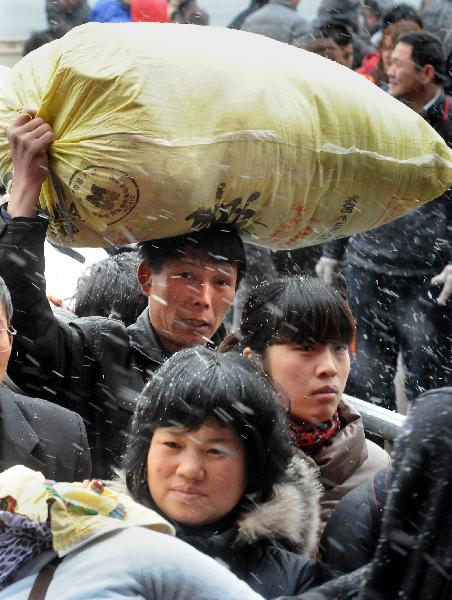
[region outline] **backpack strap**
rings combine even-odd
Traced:
[[[52,561],[45,565],[39,572],[35,580],[27,600],[44,600],[46,596],[47,591],[52,580],[54,576],[55,571],[62,559],[56,556]]]
[[[376,507],[378,512],[382,512],[386,502],[387,494],[389,487],[389,479],[390,469],[386,468],[379,471],[375,474],[372,480],[372,487],[373,495],[375,499]]]

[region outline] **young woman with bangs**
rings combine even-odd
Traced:
[[[240,349],[247,358],[256,357],[264,370],[284,393],[289,406],[290,435],[299,455],[318,470],[324,490],[321,500],[322,514],[321,532],[338,501],[348,492],[367,480],[370,475],[390,464],[389,456],[383,449],[365,438],[361,416],[342,399],[350,368],[350,351],[355,331],[354,319],[349,307],[340,293],[320,279],[307,277],[278,278],[262,284],[253,291],[244,304],[239,333],[226,339],[221,346],[221,350]]]
[[[176,353],[163,364],[143,391],[134,416],[123,466],[127,488],[136,501],[157,511],[174,524],[177,536],[204,553],[220,561],[265,599],[276,598],[282,595],[294,596],[313,587],[330,578],[329,570],[319,563],[306,557],[315,551],[317,540],[320,488],[314,470],[302,460],[293,456],[285,414],[273,385],[261,370],[249,360],[234,351],[222,354],[204,347],[194,347]]]

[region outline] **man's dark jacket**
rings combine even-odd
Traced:
[[[80,481],[91,477],[91,460],[85,428],[81,417],[77,414],[43,400],[20,395],[13,392],[5,386],[0,386],[0,472],[18,464],[43,473],[46,478],[62,481]]]
[[[353,266],[384,275],[406,277],[417,277],[432,276],[441,272],[445,265],[452,262],[452,195],[449,190],[442,196],[397,220],[377,228],[349,238],[345,238],[326,243],[322,247],[324,256],[341,260],[347,248],[347,263]],[[448,144],[452,147],[452,99],[442,93],[436,102],[424,113],[420,113]]]
[[[127,327],[121,322],[99,317],[85,317],[65,324],[54,317],[45,294],[44,265],[44,241],[48,222],[42,218],[21,218],[10,221],[0,220],[0,274],[4,279],[11,293],[14,309],[13,324],[17,331],[8,370],[10,377],[28,394],[45,398],[80,414],[85,422],[92,450],[93,474],[97,477],[111,477],[110,465],[117,463],[125,441],[125,434],[139,394],[152,373],[162,364],[167,357],[160,345],[150,322],[147,308],[132,326]],[[223,327],[213,340],[218,343],[223,332]]]

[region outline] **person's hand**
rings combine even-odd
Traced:
[[[25,109],[8,129],[8,139],[10,144],[13,164],[13,174],[11,194],[8,204],[8,212],[13,217],[21,216],[34,217],[37,213],[40,190],[48,171],[48,157],[47,152],[53,140],[53,133],[49,124],[39,117],[35,117],[36,111]]]
[[[322,256],[317,263],[315,267],[315,270],[318,277],[331,286],[333,283],[333,276],[338,269],[340,265],[340,261],[336,259],[331,258]]]
[[[435,285],[443,285],[441,292],[437,299],[438,304],[442,305],[446,305],[449,298],[452,294],[452,264],[447,264],[444,268],[442,272],[431,279],[431,283]]]

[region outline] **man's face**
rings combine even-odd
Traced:
[[[310,42],[307,47],[309,51],[334,61],[336,61],[336,55],[338,47],[332,39],[328,38],[318,38],[320,39],[315,39]]]
[[[372,31],[378,24],[378,19],[375,15],[369,8],[365,7],[363,10],[363,16],[367,29]]]
[[[148,297],[150,319],[163,347],[170,352],[175,352],[183,348],[199,344],[204,344],[211,339],[220,326],[235,296],[237,277],[237,267],[225,262],[220,262],[207,258],[188,255],[179,259],[170,259],[165,262],[160,273],[152,273],[144,261],[140,264],[139,277],[143,291]]]
[[[335,44],[334,55],[334,60],[339,63],[349,68],[352,67],[354,55],[353,54],[353,43],[347,44],[342,46]]]
[[[391,60],[391,64],[388,70],[389,94],[399,99],[413,100],[425,88],[422,69],[418,69],[412,59],[412,46],[401,42],[396,45],[392,54]]]

